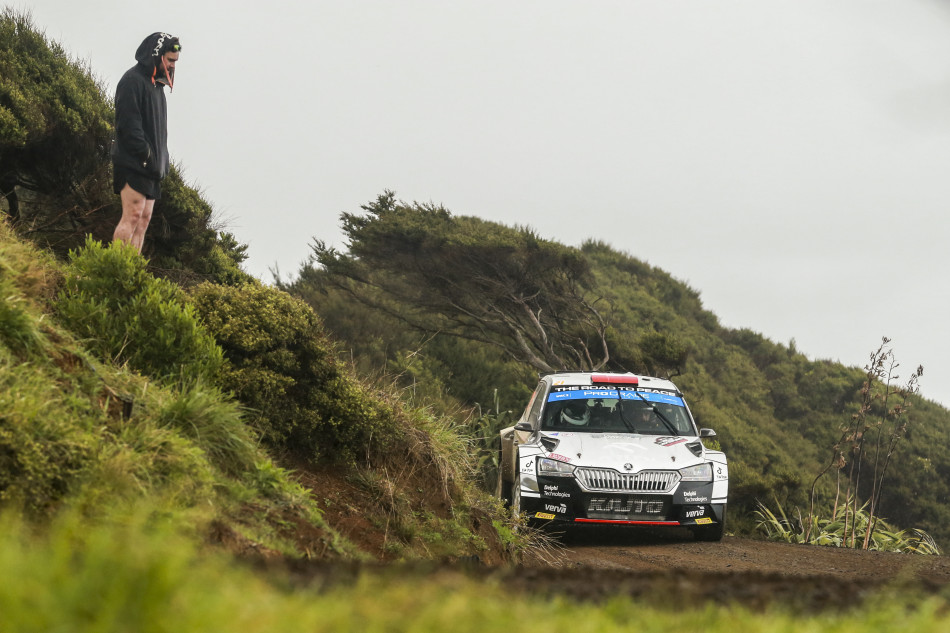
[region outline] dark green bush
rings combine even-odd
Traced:
[[[398,432],[395,410],[355,379],[346,365],[338,360],[317,316],[305,303],[282,291],[254,283],[234,288],[205,283],[192,289],[192,298],[202,318],[221,346],[229,363],[220,376],[222,385],[233,392],[244,405],[255,412],[255,424],[265,441],[273,447],[313,457],[324,456],[351,461],[383,448]]]
[[[181,170],[174,164],[168,176],[162,183],[162,195],[155,205],[153,217],[146,240],[144,253],[149,257],[151,268],[172,279],[191,282],[195,279],[228,285],[240,285],[254,279],[239,267],[246,258],[247,245],[239,244],[231,233],[219,231],[212,204],[206,200],[198,189],[185,183]]]
[[[214,379],[222,364],[222,351],[202,326],[195,310],[182,290],[170,282],[154,277],[146,271],[146,261],[131,247],[118,242],[105,246],[90,238],[83,249],[70,252],[71,262],[56,306],[60,319],[75,335],[86,340],[86,347],[106,360],[128,364],[131,368],[153,377],[179,379],[187,381]]]
[[[59,196],[84,210],[95,206],[86,194],[88,189],[103,187],[96,183],[103,178],[99,167],[108,164],[112,128],[113,112],[104,89],[82,62],[72,60],[60,45],[47,39],[42,30],[33,25],[30,14],[7,7],[0,14],[0,166],[0,188],[8,205],[7,211],[14,221],[30,219],[33,224],[43,225],[56,220],[55,215],[39,214],[36,208],[26,213],[18,196],[25,191]],[[65,203],[58,211],[62,218],[74,222],[83,220],[82,215]]]
[[[19,505],[32,512],[45,510],[57,502],[69,491],[95,454],[96,442],[94,435],[88,432],[95,422],[95,414],[87,404],[63,394],[56,383],[52,382],[32,363],[19,363],[0,352],[0,505]]]

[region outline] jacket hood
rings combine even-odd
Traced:
[[[178,38],[167,33],[163,32],[156,32],[146,37],[139,46],[135,54],[136,61],[150,69],[157,66],[163,54],[171,49],[175,44],[180,46]]]

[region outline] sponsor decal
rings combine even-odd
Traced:
[[[560,386],[554,384],[548,398],[548,402],[564,400],[598,398],[619,398],[623,400],[639,400],[685,406],[684,400],[674,392],[660,389],[642,388],[627,386],[612,386],[608,388],[590,385],[576,386]]]
[[[546,504],[544,509],[550,512],[554,512],[563,514],[567,512],[567,508],[566,504],[562,504],[558,505],[554,505]]]
[[[695,521],[696,524],[710,524],[713,522],[712,518],[697,518]]]
[[[661,446],[668,447],[683,443],[688,441],[688,438],[680,437],[660,437],[655,440],[656,444]]]
[[[570,498],[571,496],[570,492],[560,491],[558,485],[549,485],[545,484],[544,487],[544,494],[548,496],[566,498]]]
[[[709,499],[705,496],[698,496],[697,491],[693,490],[684,490],[683,493],[684,498],[687,503],[708,503]]]
[[[536,518],[541,519],[554,519],[556,515],[548,513],[538,512],[535,515]]]
[[[717,480],[725,480],[728,478],[722,466],[718,466],[715,472],[715,476]]]
[[[660,500],[650,500],[639,498],[612,498],[594,497],[590,499],[588,512],[608,512],[620,514],[660,514],[663,510],[663,502]]]
[[[529,459],[523,463],[521,471],[524,472],[534,472],[534,459]]]
[[[553,453],[548,454],[548,458],[568,463],[571,462],[571,458],[559,454]]]
[[[699,507],[685,511],[684,516],[686,518],[694,518],[703,517],[705,514],[705,507]]]

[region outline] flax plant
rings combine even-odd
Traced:
[[[943,554],[939,547],[928,533],[920,529],[903,530],[893,527],[882,518],[871,515],[868,501],[854,511],[854,500],[850,498],[841,506],[839,514],[830,518],[823,518],[812,513],[803,516],[798,510],[791,518],[776,499],[774,511],[761,502],[757,502],[758,508],[754,513],[757,518],[757,529],[770,539],[791,543],[840,547],[852,547],[850,539],[855,530],[859,533],[868,534],[867,544],[862,548],[868,550],[934,555]]]
[[[843,521],[844,544],[852,548],[873,549],[872,544],[879,520],[880,501],[891,460],[901,439],[905,437],[909,421],[907,415],[912,405],[911,397],[919,393],[918,383],[924,368],[919,365],[903,385],[899,385],[898,363],[889,344],[890,338],[882,337],[882,343],[869,357],[858,410],[851,415],[838,440],[832,447],[832,458],[814,480],[811,488],[809,513],[805,522],[804,541],[810,543],[813,539],[812,531],[821,523],[816,514],[816,493],[819,480],[834,468],[836,475],[836,487],[831,516],[831,522]],[[859,494],[862,478],[868,469],[872,475],[870,498],[859,508]],[[858,521],[861,516],[866,516],[867,521]],[[842,492],[842,478],[845,488]]]

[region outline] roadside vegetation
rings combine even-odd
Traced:
[[[861,454],[876,474],[847,480],[838,505],[851,527],[849,544],[915,527],[934,535],[921,548],[950,539],[950,412],[918,396],[915,387],[880,400],[878,390],[862,391],[862,371],[806,356],[749,330],[729,330],[703,307],[697,291],[625,253],[593,241],[575,249],[543,239],[537,232],[454,215],[444,208],[399,202],[391,191],[342,220],[351,248],[339,253],[320,243],[293,278],[265,285],[240,269],[248,248],[218,226],[212,205],[173,169],[144,255],[108,242],[119,213],[107,169],[112,112],[107,92],[88,68],[35,27],[28,16],[6,8],[0,19],[0,570],[0,630],[266,630],[477,629],[541,622],[608,630],[646,619],[663,628],[701,621],[714,631],[740,620],[761,631],[759,615],[724,606],[672,611],[618,599],[605,608],[530,597],[502,598],[502,588],[451,575],[405,586],[373,573],[330,588],[296,584],[288,570],[306,562],[410,561],[506,563],[553,556],[543,539],[519,527],[491,494],[497,472],[497,431],[518,418],[542,368],[586,367],[674,376],[703,427],[713,427],[731,462],[731,532],[753,534],[758,500],[775,499],[780,507],[805,507],[811,498],[834,499],[839,482],[814,475],[827,465],[829,446],[848,459]],[[874,607],[863,631],[897,621],[904,607],[900,601]],[[946,616],[921,601],[903,628],[933,626]],[[853,630],[849,619],[808,619],[830,630]],[[843,419],[866,439],[858,453],[847,453],[858,435],[841,434]],[[856,529],[865,500],[871,537]],[[794,616],[769,620],[790,629]]]
[[[878,509],[891,463],[908,430],[909,414],[923,369],[921,365],[909,375],[904,384],[899,384],[899,365],[889,344],[891,339],[884,337],[879,347],[870,355],[858,409],[840,427],[841,435],[831,449],[831,460],[819,472],[812,483],[807,513],[797,508],[792,518],[778,502],[774,511],[760,501],[755,513],[759,518],[758,529],[772,539],[797,543],[923,554],[942,554],[941,549],[930,535],[921,529],[899,530],[879,516]],[[819,499],[818,484],[831,470],[835,473],[834,497]],[[866,483],[862,488],[862,480],[870,479],[870,496],[858,507],[858,491],[869,489]],[[831,508],[826,515],[819,510],[824,507]]]
[[[775,343],[752,331],[726,329],[703,306],[698,292],[666,273],[600,242],[589,241],[576,250],[540,238],[534,231],[454,215],[445,208],[399,201],[388,191],[356,213],[344,213],[341,218],[349,249],[344,254],[316,242],[313,258],[280,286],[310,304],[362,373],[382,375],[446,411],[469,410],[469,432],[478,439],[481,480],[490,489],[497,477],[497,430],[519,417],[543,364],[563,368],[594,367],[672,377],[684,393],[701,427],[713,428],[730,461],[730,532],[749,535],[757,530],[756,510],[760,501],[807,509],[812,499],[851,499],[851,517],[864,499],[872,502],[872,521],[884,516],[894,525],[925,530],[938,542],[950,539],[950,440],[939,430],[947,424],[948,411],[918,396],[916,383],[887,395],[879,393],[880,376],[865,390],[866,372],[830,360],[810,360],[794,346]],[[829,465],[828,451],[834,446],[853,466],[839,478],[815,476]],[[570,302],[582,302],[583,310],[565,313],[549,295],[559,293]]]
[[[373,631],[470,632],[513,630],[535,621],[557,630],[606,631],[654,631],[691,630],[701,621],[703,631],[727,633],[738,631],[818,631],[838,633],[929,632],[946,630],[950,622],[945,599],[889,591],[884,595],[871,595],[866,602],[813,613],[777,606],[761,609],[735,604],[696,603],[687,596],[660,595],[649,599],[614,598],[604,602],[583,602],[564,597],[545,597],[509,590],[505,585],[476,579],[451,568],[425,574],[403,569],[357,573],[339,570],[336,578],[319,574],[307,581],[288,577],[276,569],[244,566],[197,549],[194,540],[178,533],[172,523],[140,513],[128,521],[90,532],[72,515],[62,515],[40,536],[32,528],[7,518],[0,526],[0,625],[5,633],[32,633],[36,631],[106,631],[175,632],[238,631],[250,633]]]

